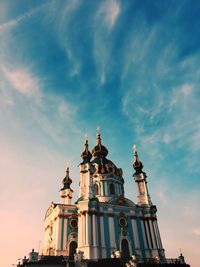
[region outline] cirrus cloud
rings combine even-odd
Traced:
[[[40,82],[38,78],[33,76],[33,74],[26,69],[21,68],[15,69],[10,69],[4,66],[1,66],[1,68],[8,82],[10,83],[11,87],[20,93],[26,96],[27,97],[33,97],[31,96],[39,97],[40,93]]]

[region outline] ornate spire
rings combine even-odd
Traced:
[[[142,162],[140,161],[137,153],[136,147],[135,143],[133,146],[134,156],[133,167],[136,171],[136,174],[138,174],[142,172],[143,166]]]
[[[63,179],[62,182],[63,184],[63,188],[61,190],[67,189],[71,189],[70,186],[72,182],[72,180],[69,176],[69,165],[67,162],[66,175]]]
[[[107,156],[108,152],[107,148],[101,144],[101,140],[100,127],[97,127],[97,133],[96,146],[94,147],[92,151],[92,155],[95,157],[100,157],[105,158]]]
[[[81,155],[82,159],[83,159],[83,163],[89,163],[91,158],[92,158],[92,155],[88,148],[88,138],[86,133],[85,137],[84,146],[85,148]]]

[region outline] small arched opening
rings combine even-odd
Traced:
[[[77,242],[76,241],[72,241],[71,243],[70,241],[69,250],[69,256],[70,258],[74,258],[74,254],[76,254]]]

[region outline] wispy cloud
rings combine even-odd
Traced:
[[[109,158],[123,168],[127,185],[131,180],[132,174],[130,148],[132,141],[138,143],[138,151],[148,176],[149,192],[158,209],[158,217],[164,245],[170,257],[177,257],[179,247],[184,243],[184,251],[189,251],[192,260],[191,265],[196,267],[194,258],[198,260],[199,236],[198,214],[199,192],[193,190],[199,185],[199,152],[200,148],[199,91],[200,63],[199,42],[199,17],[194,20],[193,12],[200,9],[184,1],[180,6],[172,0],[163,5],[154,3],[151,9],[142,2],[114,0],[104,1],[85,1],[81,0],[65,1],[45,1],[46,5],[33,1],[29,4],[25,2],[11,5],[7,0],[0,8],[4,8],[0,26],[0,55],[1,59],[0,80],[0,139],[3,152],[0,163],[3,174],[1,181],[1,200],[8,199],[7,205],[14,211],[13,203],[9,201],[9,192],[13,193],[21,209],[27,210],[35,196],[35,209],[40,210],[42,215],[51,200],[58,200],[59,187],[66,160],[70,161],[74,169],[72,177],[79,177],[77,166],[82,145],[82,137],[85,131],[90,135],[90,149],[95,142],[91,137],[95,134],[94,125],[100,124],[110,151]],[[131,187],[127,186],[126,195],[135,202],[137,196]],[[78,179],[74,179],[73,189],[78,188]],[[34,220],[39,224],[43,220],[37,215]],[[11,221],[16,219],[13,213]],[[42,208],[37,207],[43,202]],[[24,214],[18,218],[24,219]]]
[[[29,11],[21,15],[16,18],[9,21],[5,23],[0,24],[0,34],[1,32],[2,31],[6,31],[12,29],[12,28],[17,26],[18,25],[22,22],[34,15],[38,12],[42,10],[43,8],[47,6],[47,4],[44,4],[38,7],[34,8],[33,8]]]
[[[76,77],[80,74],[81,68],[81,62],[76,53],[76,48],[77,44],[74,45],[73,40],[73,28],[71,23],[70,23],[73,18],[76,19],[76,13],[83,2],[80,0],[73,0],[75,1],[70,1],[59,3],[59,5],[57,1],[51,1],[47,9],[49,11],[45,13],[44,19],[48,25],[50,23],[53,30],[55,40],[57,40],[57,44],[65,51],[67,61],[69,65],[68,73],[66,69],[66,72],[70,78]]]
[[[193,230],[193,234],[198,235],[196,236],[200,236],[200,228],[196,228]]]
[[[27,114],[32,117],[32,123],[55,142],[58,143],[66,143],[67,140],[64,131],[68,128],[68,134],[74,133],[76,135],[81,134],[75,121],[77,111],[77,107],[63,97],[61,97],[49,92],[47,95],[43,90],[48,81],[37,75],[27,66],[23,68],[20,64],[17,68],[5,67],[11,64],[3,62],[5,63],[0,69],[1,79],[1,84],[0,93],[2,97],[1,101],[6,105],[4,109],[2,105],[2,112],[9,113],[8,107],[12,107],[14,105],[14,111],[22,117],[25,117],[23,123],[20,118],[15,130],[25,126],[20,125],[28,122]],[[20,108],[23,104],[23,109]]]
[[[1,70],[2,70],[7,80],[10,84],[12,88],[16,90],[20,93],[27,97],[34,97],[39,99],[40,97],[40,80],[29,71],[28,70],[24,68],[24,69],[19,68],[17,69],[8,69],[7,67],[3,66],[1,66]]]
[[[188,84],[184,84],[181,89],[184,95],[187,96],[191,94],[193,89],[193,86]]]
[[[119,2],[115,0],[111,0],[109,1],[105,1],[100,8],[98,12],[98,15],[102,15],[104,16],[104,20],[109,29],[113,29],[112,28],[115,24],[119,15],[120,15],[121,8]]]
[[[191,77],[188,79],[188,70],[192,68],[192,72],[194,69],[193,77],[197,77],[198,67],[197,59],[188,60],[188,67],[183,69],[183,63],[176,62],[176,71],[174,68],[174,53],[170,54],[167,52],[168,56],[165,61],[162,62],[162,68],[160,59],[157,61],[155,70],[159,69],[153,73],[150,71],[146,74],[142,66],[139,65],[139,69],[137,71],[137,77],[135,76],[134,71],[137,66],[137,61],[128,59],[128,66],[125,67],[122,77],[122,109],[124,113],[136,127],[134,129],[138,134],[142,134],[143,142],[146,144],[161,142],[162,143],[169,144],[176,141],[178,145],[186,144],[190,146],[190,149],[193,149],[192,140],[199,132],[199,115],[198,117],[199,107],[197,98],[198,94],[198,82],[195,78],[191,83]],[[145,48],[145,52],[142,53],[144,62],[152,62],[149,58],[152,45],[159,36],[158,32],[149,38],[151,40]],[[173,81],[176,86],[172,85],[170,81],[166,80],[167,87],[160,79],[166,71],[167,70],[169,78],[170,73],[175,72],[182,74],[181,78],[177,77],[173,77]],[[127,82],[126,75],[131,75],[131,72],[134,78],[131,85]],[[168,51],[168,45],[164,51]],[[153,80],[149,75],[153,74]],[[171,47],[170,50],[176,50]],[[147,142],[144,142],[146,138]]]
[[[111,37],[110,33],[114,28],[120,15],[121,11],[121,7],[119,2],[115,0],[109,1],[104,1],[99,7],[97,11],[94,15],[93,22],[94,20],[93,39],[93,51],[96,69],[98,80],[98,85],[101,86],[106,84],[108,77],[112,75],[111,69],[112,69],[111,51],[112,47]]]

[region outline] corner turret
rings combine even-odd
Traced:
[[[146,205],[152,206],[152,204],[148,190],[146,178],[147,177],[145,172],[142,171],[143,167],[143,165],[139,158],[136,148],[136,147],[135,143],[133,147],[134,152],[134,156],[133,167],[135,169],[135,173],[133,175],[134,179],[137,184],[138,196],[138,204],[139,206]]]
[[[89,163],[92,157],[92,155],[88,148],[89,147],[88,144],[88,139],[87,135],[85,135],[85,139],[84,146],[85,148],[81,155],[81,156],[83,160],[82,164]]]
[[[71,202],[73,191],[70,187],[71,183],[72,183],[72,179],[69,176],[69,166],[67,165],[66,171],[66,175],[63,179],[62,181],[63,185],[63,186],[60,191],[60,204],[72,205],[71,204]]]

